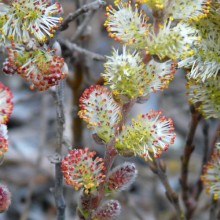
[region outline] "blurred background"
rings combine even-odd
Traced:
[[[13,91],[14,110],[8,125],[9,133],[9,150],[5,155],[4,162],[0,167],[0,182],[6,184],[12,193],[12,203],[7,212],[0,214],[0,220],[56,220],[56,209],[52,189],[54,185],[54,166],[52,158],[57,144],[57,130],[56,107],[51,91],[41,92],[30,90],[27,82],[17,75],[7,76],[1,73],[0,80]],[[64,58],[69,67],[69,76],[63,83],[64,90],[63,94],[65,117],[65,125],[63,155],[67,153],[68,147],[87,147],[98,152],[98,155],[103,156],[103,146],[96,145],[92,138],[91,133],[77,116],[78,108],[78,99],[83,90],[91,84],[102,83],[100,75],[103,70],[103,62],[94,60],[75,51],[71,51],[61,43]],[[175,211],[165,196],[165,191],[159,180],[150,170],[147,163],[139,158],[125,158],[117,157],[114,166],[125,161],[133,162],[137,165],[138,175],[136,182],[126,191],[112,195],[112,198],[118,199],[122,205],[122,213],[118,219],[123,220],[176,220]],[[167,172],[171,185],[175,191],[179,192],[180,160],[189,126],[190,118],[189,106],[185,93],[185,75],[183,71],[178,71],[168,90],[152,95],[147,103],[135,105],[129,117],[134,117],[139,113],[145,113],[152,109],[161,109],[166,116],[173,118],[177,136],[175,143],[162,155],[167,167]],[[83,48],[101,55],[111,55],[112,47],[121,48],[121,46],[109,38],[103,24],[105,20],[105,8],[92,12],[83,31],[76,36],[77,29],[88,14],[83,15],[69,26],[68,30],[58,34],[62,42],[67,38]],[[198,180],[201,171],[202,155],[205,145],[205,138],[211,139],[217,124],[213,119],[206,122],[202,120],[197,130],[194,142],[196,148],[191,158],[190,165],[189,185],[195,184]],[[79,193],[65,184],[64,193],[67,206],[66,211],[66,220],[76,219],[75,214]],[[203,192],[193,219],[208,220],[210,197]],[[84,4],[91,2],[88,0],[65,0],[60,1],[64,9],[64,17]],[[1,65],[5,58],[5,54],[1,53]],[[208,130],[208,135],[203,132]]]

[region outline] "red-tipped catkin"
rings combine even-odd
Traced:
[[[5,186],[1,184],[0,185],[0,213],[6,211],[8,208],[11,202],[11,194],[6,186]]]
[[[125,163],[114,168],[110,173],[108,177],[108,189],[113,190],[123,190],[129,187],[134,181],[137,175],[137,170],[135,166],[135,164],[126,162]]]
[[[75,190],[79,190],[79,189],[83,188],[85,193],[88,193],[93,191],[105,180],[105,176],[103,171],[105,170],[103,159],[98,157],[95,157],[96,153],[97,152],[89,152],[89,151],[88,147],[84,149],[79,149],[69,150],[68,154],[62,161],[62,163],[61,168],[64,176],[65,182],[69,185],[73,186]]]
[[[112,220],[117,218],[120,214],[121,208],[120,203],[116,200],[108,200],[100,206],[94,214],[92,218],[92,220]]]
[[[13,107],[13,103],[12,100],[13,96],[11,90],[2,83],[0,81],[0,124],[5,124],[7,123],[10,116],[12,112]]]

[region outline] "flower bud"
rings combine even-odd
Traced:
[[[93,193],[87,194],[83,192],[82,192],[80,196],[79,203],[79,207],[81,211],[82,209],[82,212],[85,212],[92,209],[94,210],[98,205],[97,203],[99,200],[98,201],[98,197],[97,195]]]
[[[133,183],[136,178],[137,174],[137,170],[136,169],[135,164],[126,162],[125,163],[116,167],[109,173],[108,180],[108,189],[113,190],[123,190],[127,188]]]
[[[111,220],[115,219],[120,215],[121,209],[120,203],[116,200],[110,200],[105,202],[104,203],[104,204],[100,206],[94,214],[92,218],[92,220]]]

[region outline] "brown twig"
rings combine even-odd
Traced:
[[[150,162],[149,161],[149,166],[152,171],[153,172],[157,175],[163,185],[166,190],[166,195],[168,199],[171,203],[175,209],[177,216],[178,220],[184,220],[185,218],[184,214],[180,206],[179,201],[178,195],[172,188],[168,180],[166,173],[165,165],[163,161],[162,160],[154,159]]]
[[[77,114],[79,109],[79,98],[82,92],[82,88],[84,77],[85,72],[87,71],[84,67],[83,65],[84,57],[79,56],[79,60],[82,62],[77,62],[74,67],[75,69],[75,76],[67,81],[69,87],[70,87],[72,94],[72,102],[73,106],[72,117],[72,128],[73,144],[75,148],[81,148],[83,145],[83,123],[81,119],[79,118]]]
[[[90,10],[92,11],[89,11],[82,23],[81,22],[80,26],[78,26],[72,38],[71,39],[72,42],[76,41],[81,35],[84,31],[85,31],[86,27],[91,20],[96,11],[94,10]]]
[[[106,60],[106,58],[105,57],[101,55],[90,51],[86,49],[82,48],[76,44],[74,43],[73,43],[67,39],[59,38],[58,40],[60,43],[62,45],[69,49],[70,51],[79,53],[79,54],[89,57],[94,60],[98,61],[102,61],[102,62]]]
[[[209,143],[209,137],[208,133],[209,129],[209,125],[207,121],[205,120],[203,123],[203,128],[204,144],[203,157],[202,162],[201,169],[200,173],[199,178],[193,190],[193,196],[195,201],[198,201],[200,195],[203,189],[202,181],[201,181],[200,177],[203,173],[203,168],[204,164],[206,164],[208,160]]]
[[[140,211],[138,206],[137,208],[137,206],[133,201],[129,194],[129,192],[125,192],[127,191],[123,192],[122,193],[122,199],[123,205],[127,207],[128,209],[132,210],[132,214],[137,218],[134,219],[141,220],[145,220],[145,219],[142,213]]]
[[[104,1],[100,0],[97,0],[93,2],[82,6],[82,7],[78,9],[74,12],[69,14],[64,20],[60,28],[61,31],[63,31],[67,29],[69,25],[69,23],[73,21],[82,14],[89,12],[91,10],[93,11],[98,9],[104,6],[105,6],[106,3]]]
[[[190,220],[189,216],[191,215],[191,210],[194,209],[194,208],[190,200],[189,190],[188,181],[188,171],[190,158],[193,151],[194,151],[194,147],[193,142],[196,130],[199,122],[201,118],[201,115],[196,111],[194,106],[192,104],[190,107],[191,116],[191,120],[189,130],[187,135],[186,142],[184,149],[183,155],[181,158],[181,171],[180,182],[182,190],[182,197],[184,204],[186,208],[186,218]]]

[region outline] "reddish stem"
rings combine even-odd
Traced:
[[[194,147],[193,142],[196,130],[199,122],[201,118],[201,115],[196,111],[194,105],[190,106],[191,116],[191,121],[189,131],[187,137],[183,155],[181,158],[181,163],[182,161],[181,167],[181,171],[180,182],[182,190],[182,197],[184,204],[186,208],[186,218],[189,219],[190,219],[192,214],[192,210],[194,210],[194,206],[191,200],[189,192],[188,179],[188,175],[189,163],[191,156],[192,152],[194,151]]]
[[[106,180],[101,184],[100,185],[97,191],[97,195],[96,199],[92,198],[93,206],[89,211],[88,209],[89,215],[88,213],[88,218],[85,219],[87,220],[91,220],[92,211],[93,211],[98,208],[105,195],[104,194],[104,185],[106,182],[108,175],[109,171],[110,171],[113,164],[114,160],[118,154],[118,153],[115,147],[115,140],[118,135],[119,135],[126,120],[128,114],[135,103],[136,101],[136,99],[132,99],[127,103],[125,103],[122,107],[122,118],[118,124],[116,126],[115,136],[106,144],[106,148],[104,160],[105,165],[106,169],[105,172]],[[86,195],[82,195],[82,197],[84,196]],[[94,204],[95,202],[95,206],[94,208]]]

